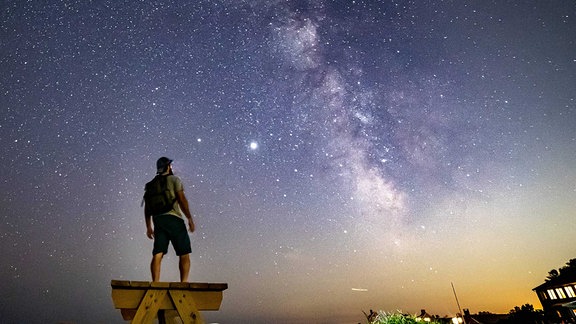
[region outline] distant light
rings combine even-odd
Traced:
[[[256,150],[258,147],[259,146],[257,142],[253,141],[254,142],[251,142],[249,146],[251,150]]]

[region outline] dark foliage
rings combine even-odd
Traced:
[[[520,306],[515,306],[514,309],[510,310],[509,317],[505,320],[498,321],[501,324],[537,324],[546,323],[543,311],[534,309],[533,305],[529,304],[527,304]]]
[[[570,259],[566,264],[566,265],[557,270],[555,269],[550,270],[546,279],[546,281],[552,281],[558,278],[561,278],[576,277],[576,259]]]

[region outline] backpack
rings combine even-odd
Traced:
[[[145,191],[143,200],[147,209],[151,215],[160,215],[168,212],[173,209],[175,200],[172,196],[170,191],[167,187],[167,176],[157,175],[154,179],[147,183],[145,187]]]

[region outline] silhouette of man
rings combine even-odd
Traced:
[[[166,188],[174,199],[173,205],[172,209],[167,212],[154,215],[151,212],[149,206],[144,207],[146,225],[147,229],[147,236],[154,240],[153,255],[150,267],[153,282],[160,281],[161,262],[163,257],[168,251],[170,241],[179,259],[180,282],[187,282],[190,268],[190,262],[191,244],[182,213],[186,217],[188,224],[188,231],[194,232],[195,226],[184,191],[182,181],[172,173],[172,160],[162,157],[157,160],[157,177],[166,177]]]

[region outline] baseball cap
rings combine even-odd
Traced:
[[[168,167],[168,166],[174,161],[166,157],[162,157],[158,159],[156,164],[157,166],[157,173],[162,173],[166,171]]]

